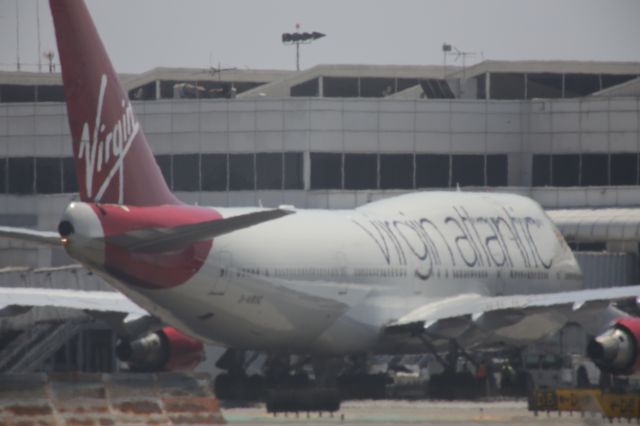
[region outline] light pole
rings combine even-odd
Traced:
[[[325,34],[317,32],[305,32],[301,33],[297,31],[298,32],[292,33],[282,33],[282,40],[283,44],[288,45],[296,45],[296,70],[299,71],[300,69],[300,44],[308,44],[312,42],[325,36]],[[299,24],[296,24],[296,29],[299,30],[300,26]]]

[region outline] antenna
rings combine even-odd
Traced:
[[[477,52],[463,51],[454,46],[450,44],[445,43],[442,45],[443,57],[444,57],[443,62],[445,68],[446,66],[446,57],[449,55],[454,55],[454,62],[455,62],[462,58],[462,69],[463,73],[462,80],[466,80],[466,60],[467,56],[473,56],[477,55]],[[483,60],[484,58],[483,52],[481,53]],[[446,77],[446,70],[445,75]]]
[[[15,7],[16,15],[16,51],[17,67],[17,71],[21,71],[20,58],[20,30],[19,9],[19,0],[16,0],[16,9]]]
[[[54,55],[53,51],[47,51],[43,53],[42,56],[46,58],[48,61],[49,72],[52,73],[55,71],[55,65],[53,62],[53,58],[55,57],[55,53]]]
[[[220,81],[221,80],[222,72],[227,71],[233,71],[238,69],[239,68],[235,67],[222,68],[220,62],[218,62],[218,66],[216,67],[210,66],[209,69],[209,73],[213,76],[218,75],[218,80]]]
[[[36,14],[37,36],[37,48],[38,56],[37,54],[38,60],[38,72],[42,72],[41,50],[41,44],[40,23],[40,12],[39,14],[40,5],[39,7],[40,1],[36,0]]]

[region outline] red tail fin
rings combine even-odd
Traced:
[[[88,201],[146,206],[168,204],[174,204],[178,202],[167,186],[129,102],[127,94],[123,89],[99,37],[84,2],[77,0],[50,0],[62,70],[63,81],[73,145],[73,151],[80,195],[83,201]]]

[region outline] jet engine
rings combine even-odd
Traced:
[[[127,362],[131,370],[148,372],[165,371],[181,371],[194,369],[204,358],[204,348],[202,342],[185,335],[171,327],[165,327],[160,330],[132,341],[124,340],[119,341],[116,347],[116,355],[120,361]]]
[[[587,350],[587,354],[596,365],[604,372],[615,375],[620,374],[632,374],[640,370],[640,318],[630,317],[625,317],[620,319],[608,330],[602,334],[594,338],[588,343]]]

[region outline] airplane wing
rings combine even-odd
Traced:
[[[102,291],[81,291],[77,290],[24,287],[9,288],[0,286],[0,317],[13,315],[15,311],[19,313],[25,311],[17,308],[49,307],[67,308],[100,312],[114,312],[136,316],[150,315],[146,311],[118,292]]]
[[[60,246],[60,236],[57,232],[49,231],[41,231],[32,229],[15,227],[0,226],[0,237],[4,237],[13,239],[24,240],[50,246]]]
[[[587,311],[591,308],[605,308],[611,301],[640,296],[640,285],[622,287],[604,288],[545,294],[489,297],[477,294],[465,294],[448,298],[421,306],[410,312],[387,326],[385,333],[422,332],[443,338],[456,336],[447,335],[463,329],[472,323],[479,326],[498,327],[515,323],[524,318],[538,313],[543,314],[559,315],[566,318],[581,311]]]
[[[127,249],[133,252],[160,252],[182,247],[190,243],[210,239],[229,233],[294,213],[295,212],[281,209],[275,209],[254,212],[226,218],[166,228],[145,228],[105,238],[107,242]]]

